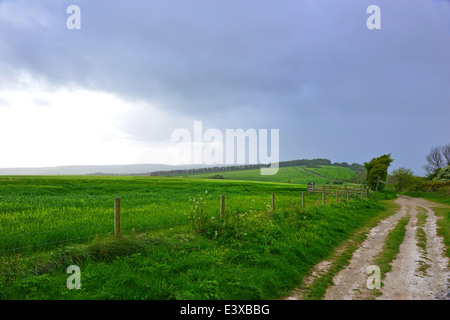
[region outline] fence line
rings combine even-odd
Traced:
[[[97,233],[92,235],[75,238],[54,241],[43,243],[35,244],[19,247],[2,250],[1,249],[0,253],[14,251],[15,254],[18,250],[36,247],[62,243],[66,242],[70,242],[76,240],[89,239],[97,237],[100,235],[106,235],[109,233]]]
[[[46,221],[50,220],[53,221],[60,220],[64,220],[68,218],[66,217],[48,217],[50,218],[46,218],[27,220],[22,221],[4,222],[0,222],[0,226],[10,225],[15,224],[23,224],[24,222],[28,223],[33,222]],[[100,214],[82,214],[74,216],[69,217],[71,218],[75,218],[79,217],[82,218],[96,216],[103,216],[106,214],[104,213]],[[49,214],[53,214],[58,212],[52,212]]]
[[[15,254],[19,251],[29,248],[41,247],[79,240],[88,239],[100,236],[111,235],[116,239],[120,239],[123,231],[128,232],[132,232],[136,230],[161,230],[186,224],[187,220],[176,223],[161,224],[152,226],[145,226],[138,221],[145,221],[139,218],[134,220],[135,227],[133,227],[133,219],[132,215],[133,211],[132,202],[126,211],[131,221],[129,228],[123,229],[123,221],[121,221],[121,198],[114,198],[114,206],[105,212],[100,214],[78,214],[75,216],[69,216],[70,219],[77,218],[83,218],[95,216],[100,216],[112,222],[110,226],[111,231],[105,232],[100,229],[92,235],[68,238],[68,231],[86,228],[85,224],[62,229],[53,229],[42,231],[30,232],[0,236],[0,240],[34,236],[50,233],[67,232],[66,239],[45,242],[10,248],[0,248],[0,253],[11,252]],[[321,203],[323,204],[345,200],[369,198],[369,189],[358,188],[327,187],[323,186],[320,188],[309,188],[308,184],[307,192],[302,191],[300,201],[290,200],[290,203],[286,204],[286,200],[276,200],[276,196],[275,192],[272,193],[271,206],[272,211],[275,211],[277,207],[286,208],[297,206],[303,208],[307,207],[306,202],[316,195],[321,195]],[[0,222],[0,226],[28,223],[34,223],[40,221],[49,221],[66,219],[69,217],[46,217],[48,218],[35,219],[23,221]],[[219,213],[221,218],[225,218],[225,196],[223,193],[220,197]],[[105,227],[104,223],[93,224],[88,221],[84,221],[89,228],[101,226]],[[319,199],[313,199],[312,206],[319,205]],[[346,198],[340,196],[343,192]],[[141,210],[134,208],[135,212]]]

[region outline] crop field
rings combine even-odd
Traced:
[[[132,177],[117,177],[53,176],[51,177],[0,177],[0,252],[7,253],[39,250],[73,242],[83,242],[101,235],[111,235],[114,231],[114,198],[121,197],[121,223],[123,232],[133,232],[163,229],[189,224],[196,202],[201,202],[204,214],[212,216],[218,215],[220,194],[226,194],[226,210],[230,213],[242,213],[250,211],[264,211],[271,206],[272,193],[276,194],[276,207],[301,201],[301,191],[305,190],[305,186],[299,185],[256,182],[184,179],[180,178]],[[311,196],[308,200],[311,204],[315,201]]]
[[[0,180],[0,299],[262,299],[277,299],[292,290],[313,265],[331,254],[332,250],[359,228],[378,219],[385,214],[385,207],[375,200],[328,201],[324,206],[320,202],[321,194],[306,196],[306,208],[301,208],[301,193],[306,191],[306,185],[285,183],[155,177],[83,176],[53,176],[49,177],[25,176],[3,176]],[[77,264],[82,270],[82,290],[71,290],[66,288],[67,266]],[[121,198],[121,214],[122,236],[120,240],[114,240],[114,200],[117,196]],[[225,217],[220,215],[220,196],[225,195]],[[275,210],[272,209],[272,194],[275,195]]]
[[[259,169],[228,171],[213,172],[197,174],[188,174],[184,176],[195,178],[210,178],[217,174],[222,176],[224,179],[235,180],[260,181],[285,183],[306,184],[313,181],[317,184],[333,183],[336,180],[349,179],[355,176],[355,172],[348,168],[333,166],[320,166],[320,168],[307,168],[304,166],[299,167],[295,166],[289,167],[280,167],[277,174],[272,176],[265,175],[261,175]]]
[[[327,177],[329,179],[339,180],[343,180],[350,179],[356,175],[356,173],[350,169],[349,168],[334,166],[325,166],[320,166],[316,167],[318,168],[302,166],[305,170],[313,172],[323,177]]]

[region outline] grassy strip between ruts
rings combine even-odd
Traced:
[[[299,288],[303,291],[303,299],[308,300],[319,300],[324,298],[327,288],[333,284],[333,278],[342,270],[349,265],[351,259],[353,254],[366,239],[369,231],[374,227],[379,224],[380,221],[389,216],[397,212],[399,206],[392,201],[385,201],[385,210],[379,215],[367,221],[366,225],[359,230],[348,240],[340,247],[336,249],[332,256],[328,259],[330,263],[329,267],[326,271],[321,273],[318,278],[314,280],[314,282],[309,285],[304,285]]]
[[[0,281],[0,299],[9,299],[201,299],[276,299],[287,294],[298,285],[313,265],[330,256],[333,250],[364,225],[387,215],[385,202],[358,200],[304,209],[294,208],[243,213],[230,218],[233,223],[220,224],[213,218],[205,221],[201,232],[193,230],[192,225],[126,236],[120,241],[99,239],[89,244],[71,246],[44,253],[38,253],[21,257],[4,257],[1,262]],[[81,290],[69,290],[66,285],[69,276],[66,272],[68,266],[77,264],[81,271]]]
[[[422,260],[418,261],[419,263],[419,269],[418,271],[424,275],[426,275],[426,270],[430,267],[425,260],[430,260],[426,257],[427,253],[427,237],[425,232],[423,228],[425,227],[427,219],[427,210],[421,207],[418,207],[417,222],[416,227],[417,225],[416,232],[417,245],[420,251]]]

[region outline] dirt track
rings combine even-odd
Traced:
[[[354,253],[349,265],[333,278],[334,285],[327,289],[324,300],[359,300],[368,299],[391,300],[426,300],[443,299],[450,300],[450,275],[448,258],[444,254],[444,245],[441,237],[437,236],[436,223],[437,219],[432,209],[435,204],[422,199],[411,198],[401,196],[396,201],[400,206],[400,210],[395,214],[385,219],[369,232],[366,240]],[[400,251],[392,264],[392,270],[386,274],[379,294],[375,296],[373,289],[367,289],[368,272],[367,268],[372,265],[375,257],[382,249],[387,235],[395,226],[400,219],[406,215],[410,215],[410,220],[406,227],[405,237],[400,247]],[[427,218],[423,229],[426,235],[426,251],[422,250],[417,244],[417,216],[420,206],[426,210]],[[326,270],[329,264],[326,260],[315,267],[315,274],[317,275]],[[298,292],[287,299],[291,300],[302,299],[302,293]],[[428,267],[424,272],[421,268],[424,264]],[[315,277],[310,277],[308,281],[314,281]]]

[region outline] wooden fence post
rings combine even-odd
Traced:
[[[322,204],[325,204],[325,187],[322,193]]]
[[[225,195],[223,194],[221,194],[220,199],[220,217],[221,219],[225,219]]]
[[[381,178],[379,176],[377,179],[377,182],[374,194],[374,198],[375,200],[376,196],[379,184]]]
[[[276,194],[272,193],[272,209],[274,212],[275,208],[275,195]]]
[[[302,194],[302,208],[305,208],[305,196],[303,191]]]
[[[114,230],[115,238],[116,240],[120,239],[121,235],[121,230],[120,211],[120,198],[115,198],[114,205]]]

